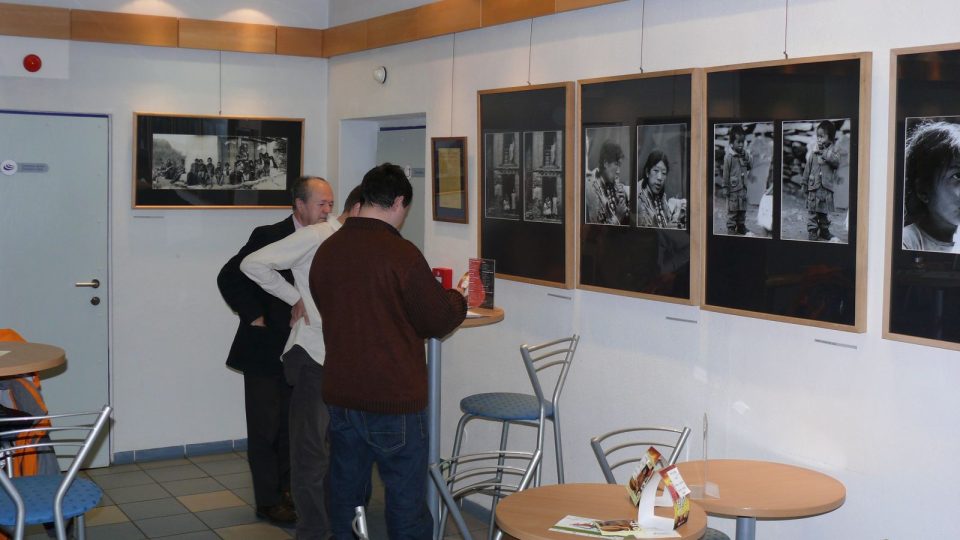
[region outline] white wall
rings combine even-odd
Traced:
[[[578,291],[566,292],[498,280],[497,300],[507,311],[506,321],[494,326],[459,332],[445,342],[443,374],[443,452],[450,452],[460,398],[471,393],[495,390],[529,390],[518,352],[519,345],[579,331],[583,338],[563,401],[567,481],[600,481],[601,475],[587,444],[590,436],[617,427],[649,423],[684,424],[694,427],[690,457],[699,457],[701,414],[708,412],[711,422],[711,457],[770,459],[819,469],[841,480],[847,487],[847,502],[835,512],[810,519],[758,523],[759,537],[784,539],[819,538],[907,539],[957,536],[960,526],[948,513],[958,502],[960,435],[954,427],[960,419],[960,358],[957,353],[881,340],[887,172],[889,49],[897,47],[958,41],[959,4],[953,1],[797,0],[789,3],[788,53],[793,57],[860,51],[873,51],[868,257],[868,332],[853,334],[704,312],[696,308]],[[426,111],[428,136],[465,135],[469,138],[470,193],[477,194],[476,90],[527,83],[529,21],[456,35],[455,77],[451,77],[452,36],[337,57],[330,61],[328,157],[332,161],[349,158],[350,151],[338,147],[338,120]],[[643,59],[645,71],[717,65],[783,58],[784,3],[771,1],[647,0]],[[642,1],[632,1],[534,20],[531,83],[541,83],[638,72]],[[432,266],[451,266],[461,272],[477,248],[475,200],[472,196],[469,226],[426,221],[426,256]],[[492,447],[495,430],[474,428],[467,447]],[[386,65],[391,75],[386,85],[375,84],[370,74],[376,65]],[[711,517],[711,525],[733,534],[733,521]],[[815,343],[815,338],[854,345],[856,350]],[[338,14],[339,3],[332,5],[331,20],[351,19]],[[668,321],[666,316],[697,320],[696,324]],[[350,2],[353,11],[378,2]],[[572,297],[568,300],[547,295],[548,291]],[[553,464],[552,451],[547,451],[547,468]],[[924,489],[920,497],[903,494]]]
[[[111,180],[112,310],[111,362],[114,408],[113,451],[122,451],[246,437],[241,376],[223,366],[238,321],[220,297],[215,278],[224,262],[242,246],[255,226],[280,220],[289,213],[277,210],[131,210],[132,118],[133,111],[215,115],[221,110],[219,52],[69,42],[69,78],[62,80],[0,77],[0,108],[55,111],[108,113],[112,116]],[[222,53],[222,114],[305,118],[304,171],[325,175],[327,60],[233,53]],[[276,24],[296,24],[299,13],[311,12],[322,27],[326,20],[326,3],[309,1],[272,2],[265,0],[245,5],[276,14],[281,3],[289,16]],[[184,16],[218,18],[210,7],[227,3],[183,2]],[[109,9],[113,4],[104,1],[68,2],[70,8]],[[204,11],[189,12],[195,3],[205,5]]]

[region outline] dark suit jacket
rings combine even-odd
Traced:
[[[290,322],[291,306],[265,291],[245,275],[239,268],[241,262],[247,255],[283,238],[295,231],[292,215],[275,224],[258,227],[253,231],[247,243],[227,262],[218,275],[217,283],[224,300],[239,316],[240,322],[226,362],[228,366],[250,375],[282,375],[282,366],[280,356],[290,332]],[[249,325],[260,316],[264,317],[266,327],[258,327]],[[293,277],[290,271],[280,272],[287,281],[293,284]]]

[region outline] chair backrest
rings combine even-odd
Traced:
[[[536,396],[543,407],[547,401],[540,380],[539,373],[544,370],[555,367],[561,368],[549,399],[554,407],[558,407],[558,400],[563,387],[579,341],[579,336],[575,334],[570,337],[559,339],[533,346],[525,344],[521,346],[521,354],[529,377]]]
[[[355,509],[355,516],[352,522],[352,527],[353,531],[359,540],[370,540],[369,535],[365,507],[363,506],[357,506]]]
[[[681,429],[666,427],[636,427],[612,431],[592,438],[591,445],[601,469],[607,482],[611,484],[618,483],[612,470],[624,465],[641,461],[645,455],[648,448],[652,446],[662,453],[666,465],[671,465],[675,463],[690,434],[690,430],[687,426]],[[618,460],[611,463],[614,459]]]
[[[40,416],[0,418],[0,439],[13,438],[20,434],[36,430],[35,426],[3,431],[4,424],[22,423],[24,421],[50,421],[53,426],[44,428],[49,438],[45,437],[34,443],[15,446],[0,450],[0,454],[5,457],[44,452],[57,452],[63,449],[70,449],[69,453],[63,456],[68,463],[53,499],[53,510],[59,535],[64,535],[63,499],[109,419],[112,409],[109,405],[105,405],[99,412],[59,414],[52,414]],[[13,501],[17,509],[16,537],[21,539],[26,509],[22,498],[14,485],[16,479],[10,479],[4,474],[0,474],[0,484]]]
[[[531,452],[509,451],[493,451],[462,455],[430,465],[430,474],[437,488],[444,507],[440,522],[442,527],[445,521],[447,511],[452,516],[461,534],[465,540],[473,539],[460,511],[458,502],[465,497],[480,494],[492,496],[496,500],[502,496],[524,490],[529,486],[541,457],[541,450]],[[491,512],[495,512],[495,508],[491,508]]]

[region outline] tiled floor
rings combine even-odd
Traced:
[[[85,473],[103,489],[104,495],[99,507],[87,514],[87,539],[92,540],[120,540],[154,538],[170,538],[186,540],[266,540],[294,538],[294,530],[277,527],[258,519],[255,514],[252,484],[245,454],[231,453],[173,460],[129,464],[90,470]],[[374,492],[368,511],[368,525],[371,540],[387,539],[383,513],[383,488],[376,480]],[[478,538],[486,537],[486,525],[467,515],[468,522]],[[27,538],[36,540],[49,538],[41,526],[34,526],[27,529]],[[451,523],[448,538],[460,538]]]

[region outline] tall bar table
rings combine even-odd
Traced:
[[[65,353],[63,349],[55,346],[37,343],[23,342],[0,342],[0,376],[12,376],[35,372],[60,366],[65,363]]]
[[[432,464],[437,463],[440,457],[440,432],[441,374],[441,340],[436,338],[430,338],[428,342],[427,358],[429,403],[428,408],[429,442],[428,462]],[[468,317],[458,328],[472,328],[490,325],[502,321],[505,315],[502,308],[495,307],[490,309],[472,308],[468,311]],[[434,522],[434,530],[435,534],[439,523],[439,498],[435,486],[428,478],[427,500]],[[478,314],[480,317],[471,317],[471,314]]]

